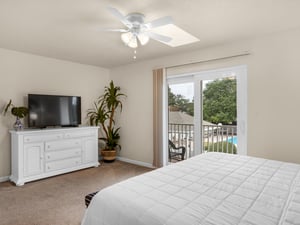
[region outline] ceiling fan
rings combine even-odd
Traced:
[[[144,20],[145,16],[140,13],[131,13],[125,16],[121,12],[115,8],[111,7],[107,7],[110,13],[127,27],[124,29],[105,29],[105,31],[120,32],[122,41],[128,46],[132,48],[137,48],[139,44],[141,45],[145,45],[148,43],[150,38],[163,43],[167,43],[173,40],[171,37],[159,34],[152,31],[152,29],[156,28],[170,24],[173,24],[173,19],[169,16],[164,17],[154,20],[150,22],[145,22]]]

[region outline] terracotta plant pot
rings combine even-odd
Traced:
[[[115,161],[117,155],[117,151],[115,150],[102,150],[101,153],[102,156],[104,161],[111,162]]]

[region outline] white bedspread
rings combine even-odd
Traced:
[[[207,153],[192,158],[124,181],[102,190],[94,197],[83,218],[82,225],[213,225],[265,225],[282,224],[287,225],[300,224],[300,165],[251,157],[218,153]]]

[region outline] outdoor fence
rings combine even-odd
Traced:
[[[209,151],[217,152],[221,152],[235,154],[237,153],[237,126],[221,125],[202,125],[202,152],[211,152]],[[194,124],[177,124],[169,123],[169,131],[168,129],[169,139],[177,146],[184,146],[186,149],[186,159],[194,155]]]

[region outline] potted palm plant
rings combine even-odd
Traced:
[[[18,130],[23,128],[23,125],[20,119],[24,118],[28,113],[28,108],[24,106],[20,106],[18,107],[13,104],[11,99],[5,107],[4,110],[4,114],[5,116],[9,108],[11,108],[11,114],[15,116],[16,116],[16,122],[14,123],[14,127],[17,131]]]
[[[94,107],[88,110],[87,117],[88,115],[90,125],[96,125],[96,126],[100,125],[104,134],[104,137],[99,138],[105,142],[105,147],[101,151],[102,158],[106,161],[112,161],[116,160],[117,150],[122,148],[119,143],[120,136],[119,132],[121,127],[115,127],[115,115],[118,110],[122,111],[122,102],[124,95],[121,91],[120,87],[114,85],[112,80],[109,85],[105,87],[104,94],[99,97],[97,102],[94,102]]]

